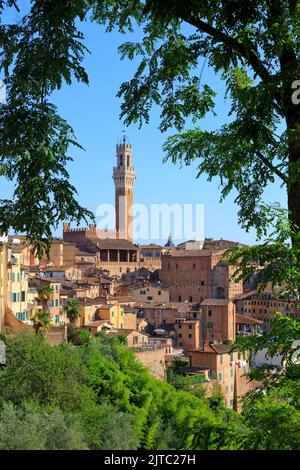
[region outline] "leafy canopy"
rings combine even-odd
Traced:
[[[268,222],[263,206],[264,190],[278,177],[287,192],[289,217],[295,228],[300,227],[300,154],[299,150],[300,106],[293,102],[294,82],[300,78],[299,53],[300,2],[296,0],[252,0],[202,0],[68,0],[67,4],[58,0],[32,2],[18,23],[0,24],[0,67],[7,89],[7,100],[0,108],[0,173],[15,184],[13,198],[2,201],[0,212],[0,232],[7,232],[10,228],[27,233],[40,252],[51,236],[51,229],[64,219],[78,221],[93,215],[78,204],[75,198],[76,190],[70,183],[66,165],[71,159],[69,148],[77,144],[71,127],[57,112],[50,100],[52,92],[61,88],[63,82],[71,84],[73,80],[89,83],[82,62],[87,51],[79,22],[89,19],[105,26],[109,32],[116,27],[122,34],[139,28],[143,36],[139,42],[126,42],[120,46],[121,58],[139,59],[139,64],[131,80],[120,85],[118,96],[122,97],[121,116],[127,125],[137,121],[140,125],[149,122],[151,109],[155,105],[161,108],[161,132],[176,128],[177,133],[167,139],[164,147],[167,159],[188,165],[197,160],[199,175],[205,173],[209,179],[220,178],[221,200],[233,190],[237,191],[236,201],[239,206],[239,221],[246,230],[255,227],[260,237],[266,233]],[[201,126],[201,120],[210,113],[214,114],[215,92],[206,81],[207,66],[226,84],[226,96],[231,105],[227,122],[221,128],[208,131]],[[20,6],[19,1],[0,1],[0,11]]]
[[[220,181],[222,200],[234,189],[238,194],[235,201],[240,205],[239,220],[244,228],[256,227],[259,236],[266,233],[267,219],[262,206],[265,188],[278,177],[288,193],[289,215],[292,222],[300,226],[299,107],[292,102],[293,84],[300,76],[299,54],[300,50],[299,22],[300,16],[300,2],[284,0],[261,1],[207,0],[154,0],[140,1],[134,0],[126,1],[92,1],[94,19],[107,27],[108,31],[116,27],[122,34],[135,29],[137,24],[142,28],[142,39],[138,42],[125,42],[120,48],[121,58],[141,59],[131,80],[122,84],[118,96],[123,98],[121,116],[127,125],[133,122],[141,124],[149,122],[151,108],[157,104],[161,109],[161,119],[160,128],[162,132],[175,128],[178,133],[168,138],[165,144],[166,159],[188,165],[199,160],[198,174],[207,174],[209,180],[217,176]],[[206,83],[205,72],[207,66],[226,84],[226,97],[232,102],[227,121],[220,129],[209,131],[201,127],[201,119],[209,113],[214,113],[215,91]]]
[[[86,2],[81,0],[67,2],[55,1],[34,1],[26,14],[16,23],[4,24],[0,22],[0,70],[6,86],[6,101],[0,104],[0,174],[13,183],[14,191],[11,199],[0,200],[0,233],[7,233],[11,228],[18,232],[25,232],[41,257],[44,248],[48,251],[52,230],[62,220],[68,219],[76,221],[93,217],[91,213],[79,205],[75,198],[76,190],[69,182],[69,176],[66,166],[72,159],[69,153],[71,146],[78,146],[72,128],[58,113],[56,107],[48,100],[54,90],[60,89],[63,81],[70,85],[73,79],[88,84],[88,77],[81,63],[87,50],[83,43],[83,36],[76,26],[76,19],[83,20],[86,12]],[[22,7],[17,1],[1,1],[0,6],[0,15],[5,7]]]

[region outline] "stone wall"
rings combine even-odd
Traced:
[[[166,372],[165,361],[165,356],[164,349],[157,349],[155,350],[149,350],[141,352],[134,352],[137,358],[151,373],[155,378],[160,379],[165,379]]]

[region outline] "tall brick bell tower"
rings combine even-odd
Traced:
[[[133,188],[136,177],[135,170],[132,164],[132,147],[125,135],[119,144],[116,145],[117,166],[113,168],[113,178],[115,186],[115,202],[116,224],[117,237],[121,239],[125,239],[132,241],[133,236],[132,229],[132,224],[133,218],[132,214],[133,198]]]

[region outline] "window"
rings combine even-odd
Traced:
[[[59,315],[55,315],[55,322],[58,323],[59,323],[60,319],[60,316]]]
[[[178,302],[181,302],[182,300],[182,298],[180,294],[178,297]]]
[[[131,156],[127,155],[127,167],[131,166],[130,165],[130,157]]]
[[[232,363],[233,359],[233,353],[230,353],[230,360]]]
[[[12,282],[15,282],[15,273],[12,273]]]
[[[21,291],[21,302],[25,302],[25,291]]]
[[[220,355],[220,364],[223,364],[223,355]]]
[[[19,320],[24,321],[27,319],[27,313],[25,312],[18,312],[16,315],[16,316]]]
[[[208,310],[208,316],[211,317],[212,315],[212,311],[210,310]]]
[[[161,295],[161,291],[159,289],[158,294],[159,295]]]
[[[182,329],[182,325],[180,323],[178,326],[179,329]]]
[[[133,344],[138,344],[138,336],[134,336],[133,339]]]
[[[51,307],[54,307],[54,300],[52,300],[51,303]]]
[[[187,326],[190,328],[188,329],[192,329],[192,325]]]
[[[194,262],[193,267],[194,271],[196,268],[196,264]]]
[[[213,323],[212,322],[208,322],[207,327],[211,329],[212,327],[213,329]]]
[[[180,334],[179,332],[178,337],[181,338],[182,336],[181,332]]]
[[[187,336],[191,339],[192,338],[192,334],[190,334]]]
[[[59,288],[58,284],[57,286],[56,284],[56,292],[58,292]]]
[[[233,369],[232,367],[230,371],[230,375],[232,378],[234,374]]]
[[[219,373],[218,376],[218,380],[221,381],[222,381],[222,373]]]
[[[144,290],[140,290],[140,295],[145,295],[146,293],[146,291]]]
[[[55,299],[55,305],[57,308],[59,303],[58,299]]]
[[[189,298],[189,301],[190,303],[193,302],[193,299],[191,295]]]
[[[201,286],[204,286],[204,281],[201,281]]]
[[[20,282],[20,274],[18,271],[17,276],[17,282]]]

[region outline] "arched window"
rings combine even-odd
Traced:
[[[120,155],[120,166],[123,166],[123,157],[124,156]]]
[[[130,155],[127,155],[127,166],[129,169],[130,165]]]

